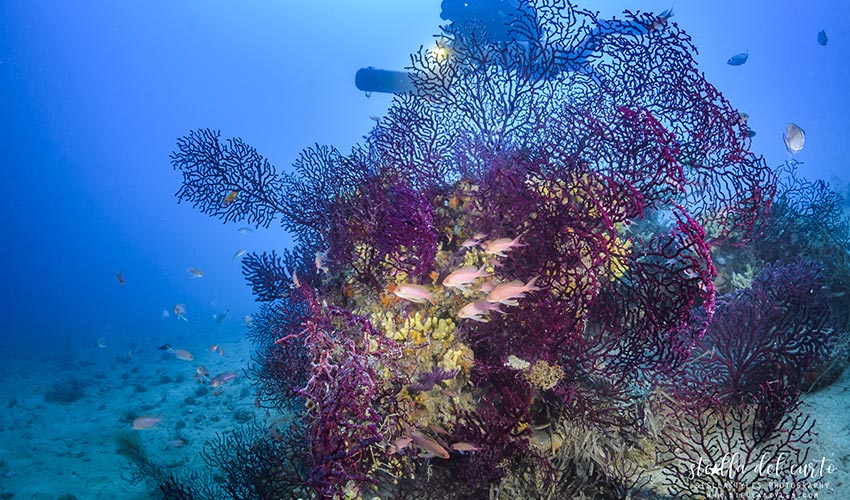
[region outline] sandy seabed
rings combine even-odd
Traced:
[[[137,433],[153,460],[172,468],[177,475],[206,468],[200,454],[206,441],[265,413],[254,408],[255,390],[241,371],[248,366],[253,347],[244,337],[244,329],[219,329],[175,339],[173,347],[190,350],[196,358],[188,362],[156,350],[156,345],[120,344],[71,350],[46,357],[6,356],[0,362],[0,487],[0,498],[45,500],[150,499],[144,484],[131,484],[127,460],[119,454],[116,438],[121,433]],[[803,409],[815,418],[818,435],[811,445],[809,459],[834,465],[834,472],[824,477],[816,499],[850,499],[850,372],[845,372],[839,381],[824,390],[804,397]],[[193,379],[197,366],[204,365],[212,375],[230,370],[239,372],[239,377],[216,391]],[[132,431],[132,417],[145,414],[161,416],[162,422],[150,430]],[[83,396],[72,402],[50,401],[45,394],[73,390],[76,383]],[[186,445],[174,446],[177,428]],[[222,345],[223,355],[209,350],[211,344]]]
[[[144,447],[152,459],[171,468],[178,474],[206,467],[200,454],[206,441],[262,414],[254,407],[255,390],[242,371],[249,363],[252,346],[244,337],[244,330],[219,328],[200,334],[175,338],[171,345],[194,353],[194,361],[185,361],[155,348],[159,344],[112,344],[106,338],[107,348],[90,347],[71,350],[42,359],[19,356],[0,360],[0,377],[4,380],[0,400],[0,499],[73,500],[115,499],[138,500],[151,498],[144,484],[131,484],[128,462],[118,451],[116,437],[124,433],[138,433]],[[199,365],[205,366],[212,376],[225,371],[237,371],[239,376],[216,390],[195,380],[194,376]],[[147,414],[159,416],[163,420],[153,428],[141,431],[131,430],[132,418]],[[53,401],[57,396],[82,390],[82,398],[69,402]],[[209,351],[212,344],[221,345],[223,353]],[[187,444],[174,443],[178,433]]]

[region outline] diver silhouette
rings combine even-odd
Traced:
[[[520,18],[526,23],[537,24],[536,11],[528,0],[442,0],[440,19],[451,22],[442,28],[450,34],[455,26],[477,26],[476,34],[485,36],[485,43],[506,45],[513,42],[528,49],[526,56],[530,55],[530,65],[534,66],[534,54],[541,54],[542,41],[528,38],[514,27]],[[588,32],[584,39],[572,47],[553,48],[558,63],[553,67],[539,70],[538,76],[552,78],[564,71],[574,71],[596,78],[592,63],[593,54],[597,53],[605,37],[612,35],[643,35],[662,28],[674,13],[669,9],[657,15],[651,16],[647,22],[596,19],[596,26]],[[355,86],[368,94],[375,92],[396,94],[414,92],[416,87],[410,74],[405,71],[379,69],[371,66],[357,70],[355,77]]]

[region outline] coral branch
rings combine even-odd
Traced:
[[[182,186],[176,195],[180,201],[187,201],[204,213],[221,219],[225,222],[243,220],[259,226],[268,226],[275,217],[284,212],[281,202],[283,184],[274,167],[253,148],[247,145],[240,138],[230,139],[225,143],[220,142],[220,132],[205,129],[201,129],[177,140],[177,150],[170,156],[175,170],[180,170],[183,176]]]

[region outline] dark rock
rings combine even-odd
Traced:
[[[55,383],[45,394],[45,401],[52,402],[68,403],[76,401],[82,398],[85,393],[84,388],[84,384],[77,379],[73,378],[64,381]]]
[[[831,360],[818,366],[807,372],[801,385],[803,391],[809,393],[816,392],[830,386],[840,378],[848,363],[845,356],[836,356]]]
[[[234,412],[234,419],[240,424],[245,424],[253,419],[253,412],[243,409],[239,409]]]

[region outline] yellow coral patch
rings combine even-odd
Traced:
[[[623,239],[617,236],[610,250],[608,269],[611,275],[610,278],[612,282],[623,277],[627,271],[626,261],[632,246],[632,241],[629,239]]]
[[[473,363],[474,356],[471,350],[466,346],[462,344],[449,349],[444,353],[439,365],[446,370],[453,370],[457,369],[466,370],[470,369]]]
[[[433,340],[451,342],[454,338],[454,333],[456,329],[456,324],[452,319],[429,316],[424,311],[417,311],[411,315],[399,318],[389,311],[383,311],[371,315],[372,322],[377,325],[386,336],[398,342],[410,342],[416,345],[424,345]]]

